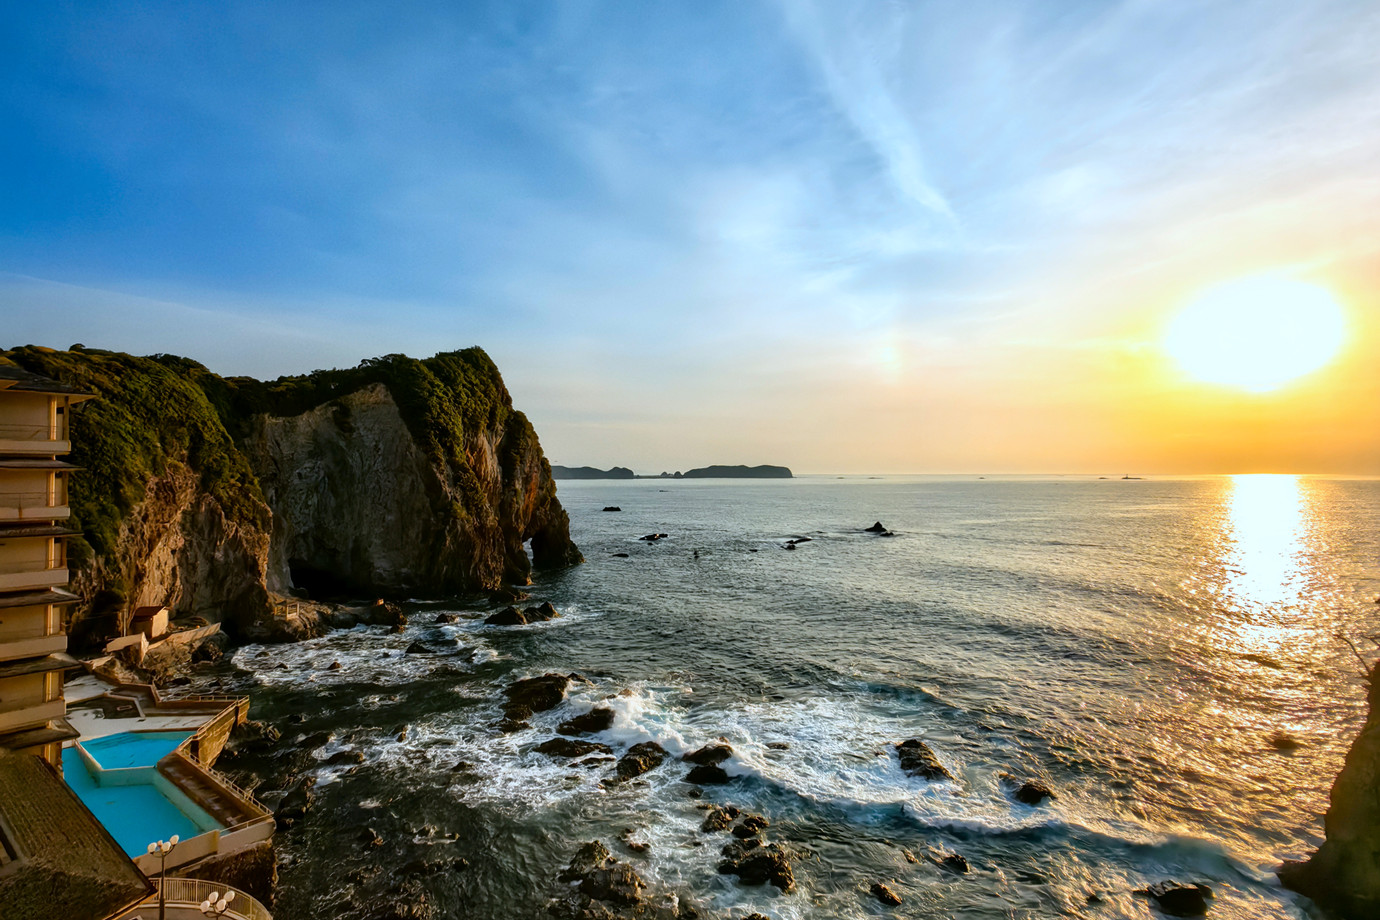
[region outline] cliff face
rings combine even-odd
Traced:
[[[1380,668],[1380,664],[1371,670],[1368,718],[1347,756],[1333,788],[1325,821],[1326,841],[1307,862],[1287,864],[1278,874],[1285,885],[1309,897],[1343,917],[1364,920],[1380,917]]]
[[[77,642],[115,632],[119,613],[142,604],[169,604],[177,614],[219,621],[244,639],[298,638],[304,628],[275,609],[273,594],[304,588],[314,594],[349,593],[382,596],[447,595],[529,582],[532,566],[557,567],[581,562],[536,435],[512,401],[492,361],[477,348],[420,361],[395,355],[358,366],[269,382],[220,378],[194,362],[171,356],[144,358],[85,349],[65,353],[27,346],[3,354],[28,369],[96,392],[100,397],[76,408],[72,419],[73,461],[85,469],[70,478],[74,523],[84,534],[71,543],[72,585],[84,600],[72,619]]]

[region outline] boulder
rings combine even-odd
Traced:
[[[970,868],[968,862],[965,857],[960,854],[952,853],[944,856],[940,861],[940,865],[944,868],[959,874],[965,874],[969,872]]]
[[[879,520],[872,525],[866,528],[865,527],[865,532],[879,534],[887,532],[887,529]]]
[[[682,761],[700,765],[716,765],[730,758],[733,754],[733,749],[727,744],[720,743],[706,745],[681,757]]]
[[[572,740],[568,738],[552,738],[536,746],[533,750],[539,753],[554,757],[565,757],[569,758],[582,757],[592,753],[611,754],[613,750],[606,745],[593,742]]]
[[[1042,781],[1037,779],[1029,780],[1021,780],[1009,774],[1002,774],[1001,779],[1008,792],[1014,800],[1023,804],[1033,806],[1038,806],[1047,799],[1053,799],[1057,798],[1050,788]]]
[[[686,782],[698,785],[721,785],[729,783],[731,778],[724,769],[716,764],[698,765],[690,770],[686,777]]]
[[[623,552],[620,552],[611,554],[612,557],[617,558],[630,558],[630,554]]]
[[[614,719],[614,714],[612,710],[604,707],[596,707],[585,713],[562,722],[557,728],[557,732],[563,735],[576,736],[586,734],[602,732],[611,727]]]
[[[732,834],[739,839],[746,839],[759,836],[762,830],[769,826],[770,822],[763,816],[759,814],[745,814],[732,829]]]
[[[723,859],[718,867],[719,873],[737,875],[741,884],[758,885],[769,883],[784,892],[789,892],[795,885],[788,852],[778,844],[763,844],[756,838],[745,840],[735,840],[723,848]]]
[[[931,781],[954,779],[949,772],[939,761],[926,743],[917,739],[911,739],[895,745],[902,770],[908,775]]]
[[[711,805],[704,821],[701,826],[701,831],[707,833],[722,831],[728,829],[734,820],[739,814],[739,810],[731,806],[720,807]]]
[[[1161,912],[1170,916],[1181,917],[1203,916],[1208,909],[1207,899],[1213,898],[1213,893],[1208,886],[1200,884],[1183,885],[1171,880],[1165,880],[1135,892],[1153,900]]]
[[[665,533],[661,533],[651,533],[638,538],[642,541],[655,542],[668,537],[669,535]]]
[[[458,615],[454,613],[443,612],[438,614],[434,620],[434,624],[439,625],[458,623],[459,619]]]
[[[621,512],[621,507],[617,506],[606,506],[601,510],[604,512]]]
[[[523,613],[526,623],[542,622],[560,617],[560,615],[556,608],[549,602],[544,602],[540,605],[526,608]]]
[[[509,700],[505,707],[505,715],[509,721],[520,722],[527,719],[534,713],[552,709],[564,701],[570,680],[568,676],[550,673],[541,676],[515,681],[506,688],[505,693]]]
[[[362,764],[366,758],[363,752],[346,750],[337,752],[325,760],[325,765],[332,766],[346,764]]]
[[[513,606],[509,606],[486,618],[483,622],[488,625],[513,626],[526,625],[528,621],[525,616],[524,612]]]
[[[587,898],[621,907],[639,906],[644,900],[646,885],[631,866],[614,860],[606,846],[598,841],[592,841],[581,846],[566,869],[559,874],[559,880],[576,887],[579,893]],[[591,911],[590,906],[566,905],[575,908],[572,915],[582,917],[610,917],[616,915],[606,909]]]
[[[432,650],[420,642],[412,642],[405,650],[405,654],[428,654],[432,653]]]
[[[902,904],[902,898],[884,883],[878,882],[871,885],[871,893],[879,901],[884,904],[892,906],[896,906]]]
[[[643,742],[631,747],[618,762],[616,767],[617,781],[623,782],[641,775],[661,764],[668,753],[658,744],[654,742]]]

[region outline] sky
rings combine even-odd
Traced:
[[[1380,87],[1380,6],[1371,0],[830,2],[622,3],[335,3],[8,3],[0,11],[0,348],[28,343],[184,354],[220,373],[276,377],[398,352],[419,356],[480,344],[495,360],[554,463],[661,471],[719,463],[783,463],[802,473],[968,472],[1169,473],[1280,472],[1380,475]],[[1325,287],[1344,310],[1346,341],[1328,365],[1264,394],[1193,378],[1163,346],[1168,324],[1206,288],[1265,273]]]

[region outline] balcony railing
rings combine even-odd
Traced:
[[[235,894],[223,916],[240,920],[272,920],[271,915],[265,906],[251,895],[226,884],[191,878],[174,878],[158,879],[151,879],[156,889],[161,887],[167,906],[199,908],[214,892],[222,899],[229,891]],[[160,897],[156,892],[138,906],[142,908],[156,908]]]

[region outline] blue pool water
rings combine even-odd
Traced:
[[[152,766],[175,749],[194,733],[187,731],[154,732],[126,732],[82,742],[82,746],[105,769],[115,769]]]
[[[159,785],[168,781],[150,772],[147,781],[116,785],[101,785],[89,771],[79,751],[73,746],[63,750],[64,779],[89,810],[97,817],[124,851],[132,857],[146,853],[148,844],[177,834],[182,840],[193,837],[216,825],[214,819],[193,805],[175,803]],[[185,731],[113,735],[84,744],[88,752],[107,770],[153,766],[190,734]]]

